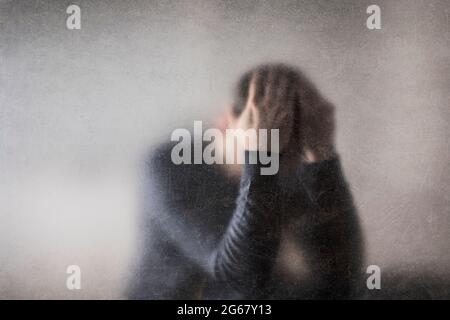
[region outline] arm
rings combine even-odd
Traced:
[[[301,175],[302,183],[313,210],[312,221],[310,221],[310,229],[304,240],[308,249],[307,258],[311,269],[319,283],[316,294],[320,298],[342,299],[351,297],[359,279],[363,257],[363,241],[357,215],[348,186],[343,175],[339,160],[336,156],[330,159],[304,165]]]
[[[196,207],[180,209],[176,204],[179,199],[175,198],[180,194],[187,199],[181,199],[183,203],[195,203],[195,199],[191,199],[188,190],[195,190],[193,183],[202,188],[201,182],[195,172],[187,176],[192,178],[187,180],[184,170],[191,170],[192,166],[166,166],[166,172],[162,171],[163,166],[151,164],[154,195],[153,201],[156,205],[152,209],[164,234],[168,235],[181,254],[200,267],[208,277],[237,292],[240,297],[255,297],[263,291],[276,257],[280,235],[280,222],[281,212],[277,212],[279,190],[276,176],[260,176],[260,165],[244,165],[237,206],[228,221],[224,221],[211,206]],[[245,109],[235,123],[230,123],[231,127],[246,130],[253,130],[279,128],[281,138],[273,152],[281,152],[288,142],[292,131],[292,116],[295,100],[292,96],[296,86],[286,85],[289,79],[285,77],[278,82],[274,77],[265,90],[261,90],[266,86],[259,75],[255,75],[250,85],[247,103]],[[240,139],[248,153],[257,151],[261,146],[258,141],[249,141],[248,145]],[[211,225],[211,220],[213,224],[222,221],[224,225]],[[170,163],[170,159],[163,159],[162,163]],[[263,91],[264,95],[255,95]],[[174,192],[175,188],[183,192]]]
[[[224,221],[224,225],[214,225],[219,220],[211,207],[196,206],[195,199],[189,199],[191,194],[193,179],[186,176],[185,170],[192,170],[192,166],[174,166],[164,154],[171,154],[163,150],[156,155],[148,165],[145,193],[146,207],[140,226],[142,256],[140,260],[132,297],[141,298],[195,298],[196,291],[192,289],[198,287],[198,279],[207,278],[222,284],[224,289],[232,291],[234,297],[251,297],[263,290],[267,273],[272,267],[279,241],[279,216],[273,213],[272,205],[276,207],[276,197],[271,191],[276,188],[276,176],[260,176],[259,165],[245,165],[236,207],[229,220]],[[176,204],[180,201],[193,203],[192,208],[182,209]],[[195,183],[202,183],[200,176]],[[189,197],[184,200],[179,197]]]
[[[243,299],[260,296],[264,294],[265,285],[275,261],[280,241],[280,234],[281,212],[275,208],[280,208],[277,184],[277,176],[268,176],[260,175],[259,165],[252,165],[246,164],[244,170],[241,181],[240,193],[237,202],[237,206],[229,225],[218,247],[214,250],[211,261],[212,272],[215,279],[227,283],[243,295]]]
[[[309,233],[306,237],[307,247],[310,251],[307,255],[311,269],[320,281],[317,294],[323,298],[348,298],[358,279],[363,258],[363,240],[357,215],[349,188],[344,177],[334,144],[335,122],[334,116],[335,112],[334,106],[323,98],[312,85],[304,85],[300,93],[300,99],[302,103],[302,115],[303,123],[302,127],[304,164],[302,168],[301,178],[305,192],[309,198],[313,213]]]

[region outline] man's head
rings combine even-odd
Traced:
[[[279,121],[270,121],[275,128],[280,130],[282,141],[283,139],[283,132],[286,139],[290,140],[289,144],[296,143],[300,143],[300,129],[299,127],[301,114],[300,110],[299,81],[301,75],[299,71],[293,67],[279,63],[259,65],[244,73],[239,80],[235,89],[234,97],[229,116],[228,127],[234,127],[236,123],[243,113],[249,102],[257,105],[262,113],[277,111]],[[251,98],[249,96],[252,91]],[[289,142],[285,141],[286,145]]]
[[[296,91],[298,87],[298,82],[301,77],[301,75],[299,71],[293,67],[280,63],[275,64],[263,64],[251,69],[242,75],[237,84],[235,91],[232,111],[234,116],[238,117],[244,109],[247,101],[251,82],[255,80],[255,100],[260,101],[264,98],[265,94],[270,91],[276,94],[280,94],[284,91],[285,93],[293,89],[293,95],[287,95],[283,96],[285,105],[299,104],[298,97]]]
[[[276,128],[280,128],[280,138],[283,134],[282,127],[286,132],[286,127],[290,128],[288,145],[290,149],[304,153],[306,148],[316,150],[316,154],[325,153],[327,157],[332,149],[334,133],[334,107],[322,97],[317,89],[301,71],[295,67],[280,63],[270,63],[257,66],[244,73],[239,80],[235,89],[233,101],[228,117],[226,127],[233,127],[241,116],[248,105],[250,88],[253,90],[253,103],[258,106],[267,106],[261,109],[261,113],[265,110],[279,110],[280,117],[272,122]]]

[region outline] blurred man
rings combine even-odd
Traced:
[[[199,298],[210,299],[273,298],[304,299],[321,298],[338,299],[351,298],[359,276],[363,253],[362,237],[352,198],[342,172],[339,159],[334,146],[334,125],[333,108],[299,70],[282,64],[269,64],[256,67],[244,74],[238,83],[234,103],[218,122],[218,128],[224,132],[228,129],[278,130],[276,150],[272,150],[270,142],[263,146],[249,137],[239,140],[246,160],[235,164],[174,164],[171,158],[173,143],[162,145],[149,159],[145,177],[146,185],[140,236],[139,259],[130,288],[130,299],[180,299]],[[277,153],[279,168],[275,174],[263,175],[260,170],[265,166],[259,160],[261,148],[269,154]],[[223,139],[215,139],[215,157],[225,157],[227,152],[226,133]],[[256,163],[248,159],[257,159]]]

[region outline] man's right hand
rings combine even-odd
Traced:
[[[261,138],[256,141],[246,141],[244,148],[247,150],[261,150],[270,151],[270,129],[279,129],[278,152],[283,152],[286,148],[290,140],[293,131],[294,109],[296,106],[296,90],[295,83],[291,83],[288,78],[270,72],[265,79],[261,75],[255,74],[250,83],[248,97],[246,105],[242,113],[236,120],[233,126],[236,129],[246,130],[251,129],[257,130],[264,129],[268,130],[269,141],[261,141]]]

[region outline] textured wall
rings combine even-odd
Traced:
[[[0,1],[0,298],[120,298],[133,248],[137,163],[150,145],[169,138],[169,127],[191,125],[194,119],[212,119],[230,99],[230,89],[239,74],[251,65],[269,60],[279,60],[295,64],[303,68],[328,98],[337,105],[338,146],[361,216],[367,241],[368,263],[409,273],[425,271],[444,273],[449,269],[450,211],[449,129],[450,113],[450,6],[447,1],[387,0],[355,1],[184,1],[165,3],[161,1]],[[82,291],[68,291],[65,286],[65,267],[77,263],[82,269]],[[371,31],[366,28],[366,8],[374,2],[382,9],[382,30]],[[66,8],[73,2],[81,7],[82,30],[66,30]]]

